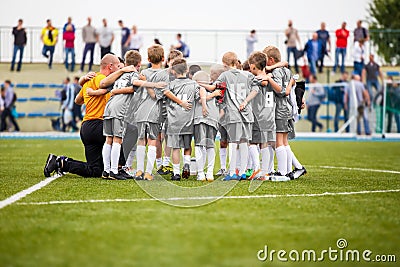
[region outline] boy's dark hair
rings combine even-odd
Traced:
[[[242,70],[246,71],[250,71],[250,69],[249,60],[245,60],[242,65]]]
[[[256,33],[256,30],[255,29],[251,30],[250,34],[251,33],[252,34]]]
[[[188,76],[192,77],[195,73],[202,70],[201,68],[202,67],[196,64],[192,65],[190,65],[189,68],[188,72]]]
[[[157,64],[163,61],[164,59],[164,50],[162,46],[160,45],[155,44],[155,45],[150,46],[147,51],[148,55],[148,59],[150,63]]]
[[[179,59],[174,60],[172,64],[172,70],[175,71],[176,74],[181,75],[185,74],[186,73],[188,69],[187,64],[185,59],[177,58]]]
[[[264,70],[266,66],[267,58],[266,54],[258,51],[255,51],[250,55],[248,60],[249,64],[254,64],[256,68],[260,70]]]
[[[7,83],[11,85],[11,80],[7,80],[9,79],[5,80],[5,83]]]
[[[141,61],[141,56],[139,52],[135,50],[128,50],[125,55],[126,65],[128,66],[132,65],[133,66],[137,66]]]

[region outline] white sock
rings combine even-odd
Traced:
[[[203,152],[203,150],[201,146],[195,146],[195,155],[196,159],[197,171],[199,175],[199,176],[204,175],[204,168],[205,160],[205,156]]]
[[[183,156],[184,162],[184,164],[189,164],[190,165],[191,160],[191,156],[189,155],[185,155]]]
[[[211,178],[212,177],[213,177],[214,166],[215,162],[215,149],[213,148],[209,148],[205,151],[207,151],[207,162],[208,160],[207,169],[207,177]]]
[[[247,159],[249,155],[249,149],[247,141],[246,143],[240,143],[239,146],[240,155],[243,159]],[[241,175],[245,173],[246,172],[247,162],[248,161],[242,160],[240,163],[239,175]]]
[[[220,148],[220,168],[225,170],[227,169],[226,166],[226,162],[227,148]]]
[[[109,173],[110,171],[111,165],[111,153],[112,145],[110,145],[106,143],[104,143],[102,151],[103,163],[104,167],[104,171],[108,172]]]
[[[152,174],[152,171],[154,167],[154,163],[156,156],[156,146],[148,146],[147,157],[146,172],[150,174]]]
[[[268,147],[269,155],[268,169],[268,173],[272,173],[274,170],[274,160],[275,152],[273,147],[269,145]]]
[[[254,169],[254,164],[252,156],[250,152],[250,145],[249,147],[249,151],[247,161],[246,169]]]
[[[133,163],[135,155],[136,155],[136,150],[131,150],[129,154],[127,160],[126,158],[126,162],[125,166],[131,168],[132,168]]]
[[[294,167],[298,169],[302,169],[303,167],[302,165],[298,160],[293,152],[292,153],[292,163]]]
[[[170,157],[165,156],[163,157],[163,161],[162,165],[165,166],[169,166],[170,164]]]
[[[251,158],[253,163],[252,166],[252,167],[255,171],[260,169],[259,151],[258,150],[257,145],[250,145],[249,148],[249,158]]]
[[[180,164],[172,164],[173,166],[173,174],[176,175],[176,174],[180,174]]]
[[[159,169],[162,165],[162,159],[160,158],[156,158],[156,168]]]
[[[292,158],[293,152],[291,150],[290,145],[289,145],[285,146],[285,147],[287,155],[287,173],[291,172],[292,170]]]
[[[247,157],[242,159],[244,159],[244,160],[241,159],[241,155],[242,156],[240,152],[240,149],[237,149],[236,152],[236,166],[235,168],[239,170],[240,170],[241,162],[244,161],[246,164],[247,166]]]
[[[230,176],[231,176],[237,173],[234,171],[236,170],[236,166],[237,150],[237,146],[239,146],[235,143],[229,143],[229,163],[229,172]]]
[[[286,175],[287,173],[287,153],[285,147],[286,146],[281,146],[275,149],[276,153],[276,154],[278,165],[278,173],[279,171],[282,175]]]
[[[120,154],[121,144],[113,142],[111,150],[111,171],[115,174],[119,173],[118,172],[118,166]]]
[[[267,174],[268,174],[269,158],[270,156],[268,147],[261,149],[261,155],[262,161],[261,166],[261,175],[263,176]]]
[[[146,147],[141,145],[138,145],[137,148],[137,171],[141,171],[144,172],[144,163],[145,157]]]

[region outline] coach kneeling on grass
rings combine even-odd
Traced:
[[[44,173],[45,177],[50,177],[54,171],[60,174],[67,172],[85,177],[101,177],[103,169],[102,149],[105,141],[105,136],[103,136],[103,115],[106,104],[109,98],[109,94],[97,96],[89,96],[87,93],[87,88],[91,88],[95,90],[99,89],[101,80],[112,73],[118,70],[119,60],[117,56],[110,54],[106,54],[102,59],[100,65],[100,71],[93,77],[89,74],[82,77],[81,79],[83,86],[76,98],[74,103],[81,105],[86,104],[86,113],[84,117],[80,131],[80,136],[85,149],[86,162],[81,162],[65,156],[57,156],[53,154],[49,154],[44,168]]]

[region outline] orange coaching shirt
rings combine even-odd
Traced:
[[[83,86],[79,93],[80,96],[83,97],[86,108],[86,112],[82,122],[89,120],[99,119],[103,120],[104,111],[106,104],[110,97],[109,93],[99,96],[88,96],[86,92],[86,88],[91,88],[94,90],[99,90],[101,80],[105,78],[105,75],[98,72],[96,76],[92,79],[86,82]]]

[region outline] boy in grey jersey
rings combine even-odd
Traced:
[[[239,147],[241,157],[247,159],[248,157],[248,142],[251,138],[251,134],[252,124],[254,120],[251,106],[247,106],[240,110],[240,105],[252,90],[257,90],[257,85],[253,84],[254,75],[253,74],[236,69],[236,67],[238,60],[237,55],[233,52],[228,52],[223,55],[222,62],[229,69],[221,74],[215,82],[214,85],[202,84],[207,90],[216,90],[216,83],[226,83],[226,89],[224,97],[224,115],[225,113],[224,125],[228,135],[230,164],[229,167],[229,173],[223,180],[237,180],[246,179],[246,173],[245,175],[247,161],[241,161],[239,173],[239,177],[236,173],[237,149],[238,145]]]
[[[215,160],[215,138],[218,130],[219,112],[219,108],[216,103],[215,97],[220,96],[221,92],[220,90],[216,90],[213,92],[207,92],[204,87],[200,87],[199,93],[196,94],[194,108],[194,129],[195,149],[196,161],[198,173],[197,180],[204,181],[213,181],[214,179],[213,172]],[[195,81],[209,82],[210,77],[205,71],[197,71],[192,78]],[[207,157],[208,163],[206,176],[204,173],[204,166]]]
[[[161,90],[157,90],[149,89],[153,91],[152,95],[144,88],[142,88],[137,91],[137,108],[134,112],[135,120],[137,124],[139,137],[138,136],[137,159],[137,167],[136,178],[139,179],[142,177],[147,180],[153,180],[152,172],[156,158],[157,142],[161,121],[161,106],[163,98],[163,94]],[[169,74],[165,70],[161,69],[162,63],[164,60],[164,50],[161,45],[154,45],[148,48],[148,59],[151,64],[151,68],[145,69],[140,73],[145,76],[147,81],[152,82],[163,82],[167,84],[169,81]],[[146,169],[144,171],[144,162],[146,150],[146,139],[148,144]]]
[[[196,92],[200,89],[196,82],[185,77],[188,70],[186,60],[182,59],[176,59],[172,64],[171,70],[176,79],[170,83],[164,93],[169,99],[167,106],[167,115],[168,127],[166,130],[166,135],[168,136],[167,145],[172,148],[173,175],[172,175],[171,180],[177,181],[181,179],[180,172],[180,149],[184,148],[184,171],[189,166],[190,162],[191,141],[193,132],[193,119],[194,111],[192,108]],[[187,174],[183,173],[184,178],[188,178]]]

